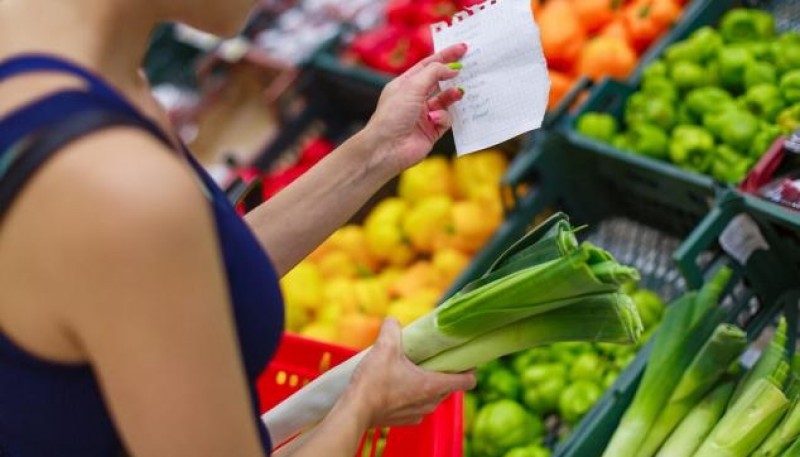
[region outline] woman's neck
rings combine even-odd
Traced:
[[[61,55],[99,73],[120,90],[132,96],[142,92],[144,82],[140,76],[139,70],[149,42],[150,33],[158,20],[158,11],[147,11],[147,2],[142,2],[137,9],[135,1],[105,0],[1,0],[0,5],[0,59],[15,54],[26,52],[43,52]]]

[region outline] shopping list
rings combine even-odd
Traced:
[[[538,27],[534,21],[529,0],[488,0],[452,17],[451,23],[442,22],[432,25],[433,40],[436,51],[461,42],[468,44],[468,52],[462,60],[463,68],[457,78],[440,83],[441,91],[458,86],[465,90],[464,98],[449,109],[453,119],[453,131],[458,156],[491,147],[519,135],[541,127],[547,106],[550,85],[545,58],[542,51]]]

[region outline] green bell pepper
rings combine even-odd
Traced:
[[[709,75],[705,69],[699,64],[687,61],[679,61],[672,65],[670,71],[670,78],[680,90],[687,91],[694,88],[706,86],[710,83]]]
[[[464,417],[464,433],[470,433],[479,409],[479,402],[477,394],[473,392],[465,392],[464,395],[463,405]]]
[[[614,367],[619,370],[623,370],[635,359],[636,353],[634,352],[627,353],[618,355],[618,357],[614,359],[613,364]]]
[[[645,328],[650,328],[659,323],[664,311],[665,304],[661,298],[654,292],[646,289],[641,289],[630,295],[637,308],[641,317],[642,323]]]
[[[800,39],[796,39],[800,34],[794,33],[786,33],[773,43],[774,62],[779,73],[782,74],[800,68]]]
[[[720,22],[719,29],[724,40],[728,43],[750,42],[768,40],[774,38],[776,30],[775,20],[771,14],[760,10],[754,9],[737,8],[730,11],[724,15]]]
[[[760,129],[760,124],[759,119],[749,112],[741,110],[729,110],[720,114],[718,121],[720,126],[718,138],[725,144],[738,151],[744,154],[748,153],[754,140]]]
[[[800,69],[796,69],[785,73],[781,78],[779,87],[782,95],[788,104],[800,103]]]
[[[577,423],[592,407],[599,399],[602,394],[602,390],[595,382],[584,380],[579,380],[567,387],[562,393],[559,399],[559,412],[562,419],[571,424]]]
[[[697,30],[685,40],[672,45],[665,50],[665,58],[668,64],[675,64],[676,62],[685,61],[701,64],[714,57],[723,44],[723,40],[720,33],[708,25]]]
[[[643,70],[642,75],[642,81],[655,78],[665,78],[668,74],[668,65],[664,61],[659,59],[651,63]]]
[[[777,84],[777,71],[774,65],[766,62],[756,61],[745,69],[744,78],[744,87],[748,89],[761,84]]]
[[[472,437],[472,448],[475,455],[492,456],[500,456],[513,448],[528,445],[542,436],[544,429],[542,422],[538,418],[531,415],[519,404],[511,400],[501,400],[486,405],[479,411],[474,423]]]
[[[777,86],[770,84],[761,84],[751,88],[741,97],[742,106],[758,118],[769,122],[773,122],[778,114],[784,109],[785,103],[780,90]]]
[[[689,170],[701,173],[705,172],[712,163],[715,145],[714,138],[712,134],[703,128],[695,126],[686,126],[682,125],[675,128],[672,133],[672,140],[670,144],[669,151],[670,159],[678,166]]]
[[[522,388],[520,381],[517,375],[508,369],[504,368],[497,368],[490,373],[485,383],[480,385],[481,388],[480,393],[482,403],[488,403],[504,399],[517,400],[520,396]]]
[[[669,130],[674,126],[676,117],[676,110],[672,101],[668,98],[655,96],[644,93],[635,93],[627,101],[624,115],[626,124],[630,127],[640,124],[650,124],[665,130]]]
[[[477,384],[481,385],[485,384],[490,376],[495,370],[503,368],[503,364],[498,360],[493,360],[477,367],[476,374]]]
[[[752,164],[751,159],[741,155],[735,150],[727,145],[718,145],[711,169],[711,174],[714,178],[723,183],[734,184],[740,182],[746,175]]]
[[[534,412],[540,414],[545,414],[553,411],[557,408],[559,396],[565,387],[567,377],[565,365],[556,363],[529,366],[523,373],[521,381],[524,389],[523,394],[523,403]]]
[[[589,112],[582,115],[577,122],[577,131],[583,135],[603,142],[610,143],[618,131],[618,127],[616,119],[612,116],[608,114],[595,112]]]
[[[513,355],[510,364],[513,371],[520,376],[528,367],[532,365],[550,362],[553,360],[552,355],[548,347],[536,347],[518,353]]]
[[[767,152],[777,138],[781,136],[781,131],[778,126],[771,124],[762,124],[761,128],[753,140],[749,153],[749,156],[756,159],[760,158],[763,154]]]
[[[664,76],[665,77],[655,77],[643,79],[640,93],[648,95],[650,97],[658,97],[675,103],[678,99],[678,90],[674,83]]]
[[[629,152],[633,152],[628,136],[624,134],[619,134],[614,137],[611,143],[613,147],[622,151]]]
[[[683,103],[694,118],[701,119],[708,113],[718,113],[723,110],[734,104],[734,100],[730,93],[718,87],[701,87],[690,91],[684,99]]]
[[[515,448],[506,453],[503,457],[549,457],[552,455],[548,449],[541,447],[537,445],[530,445],[532,446],[521,447]]]
[[[631,126],[626,133],[632,152],[642,155],[659,159],[668,159],[669,139],[668,134],[661,128],[657,126],[645,123],[638,123]]]
[[[602,360],[597,353],[591,351],[580,354],[571,365],[569,372],[569,379],[572,381],[580,380],[599,381],[601,380],[603,368],[603,364]]]
[[[604,390],[611,388],[616,381],[619,376],[620,372],[617,370],[610,370],[604,374],[601,386]]]
[[[719,75],[719,79],[722,86],[731,90],[738,91],[744,87],[744,78],[746,70],[753,65],[755,61],[751,53],[744,49],[740,48],[724,48],[718,53]]]
[[[782,133],[789,134],[800,127],[800,103],[797,103],[783,110],[777,117],[776,122]]]

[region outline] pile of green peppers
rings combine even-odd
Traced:
[[[630,293],[640,312],[646,331],[645,336],[638,346],[625,346],[610,344],[562,343],[531,349],[479,367],[477,372],[478,386],[474,391],[465,394],[464,448],[466,457],[549,457],[553,446],[568,435],[570,431],[601,397],[604,391],[612,385],[620,373],[634,358],[638,349],[657,326],[663,313],[664,303],[657,294],[645,289],[636,290],[631,285]]]
[[[722,183],[738,183],[777,138],[800,127],[800,33],[791,32],[780,35],[776,33],[774,18],[765,11],[740,8],[729,11],[721,20],[718,28],[702,27],[686,39],[667,48],[663,56],[645,69],[640,90],[628,98],[621,122],[609,114],[590,112],[579,117],[576,127],[581,134],[608,143],[621,150],[670,162],[688,171],[709,175]]]

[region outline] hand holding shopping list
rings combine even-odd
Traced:
[[[528,0],[488,0],[483,3],[472,7],[469,12],[461,12],[454,16],[451,24],[439,23],[431,26],[436,51],[461,42],[467,43],[470,49],[462,61],[463,69],[458,77],[439,84],[442,90],[460,86],[465,92],[464,98],[449,109],[453,119],[453,129],[457,152],[461,155],[487,148],[540,127],[547,107],[550,85],[545,58],[542,51],[538,29]]]

